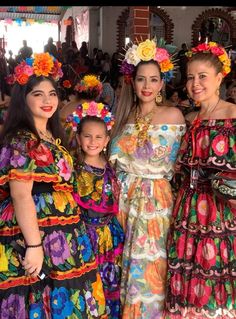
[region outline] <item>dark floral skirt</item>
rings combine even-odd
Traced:
[[[14,208],[9,198],[0,203],[0,319],[26,319],[30,318],[51,319],[76,318],[86,319],[107,318],[105,299],[101,279],[92,247],[84,222],[80,218],[80,212],[70,193],[52,192],[33,196],[35,202],[39,226],[42,237],[43,246],[45,257],[44,261],[50,269],[50,274],[43,280],[25,276],[25,272],[20,262],[18,254],[10,244],[12,240],[16,240],[20,245],[24,246],[23,236],[14,216]]]
[[[103,287],[106,300],[106,305],[108,317],[111,319],[119,319],[121,315],[120,313],[121,309],[120,304],[120,291],[121,269],[122,254],[123,250],[124,236],[124,232],[117,219],[114,215],[104,215],[100,213],[86,212],[82,212],[82,218],[85,222],[88,234],[90,238],[99,268],[103,284]]]

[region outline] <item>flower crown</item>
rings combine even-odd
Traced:
[[[192,49],[186,53],[187,57],[191,58],[192,56],[193,55],[199,52],[207,53],[211,53],[216,56],[219,59],[223,66],[222,69],[222,73],[224,77],[229,73],[230,73],[231,69],[230,67],[231,63],[230,59],[225,49],[221,46],[215,42],[211,42],[207,43],[202,43]]]
[[[60,80],[58,79],[64,75],[61,68],[61,63],[57,60],[51,55],[47,52],[45,53],[38,53],[40,54],[35,53],[33,58],[27,58],[19,64],[14,68],[14,74],[10,75],[7,79],[8,84],[13,84],[17,82],[21,85],[25,85],[28,81],[30,76],[34,75],[39,76],[43,76],[48,77],[50,76],[56,81]]]
[[[93,75],[85,75],[79,83],[77,83],[74,89],[79,92],[85,92],[94,91],[94,90],[98,92],[99,96],[101,94],[102,90],[103,87],[101,82],[100,81],[97,76]]]
[[[114,124],[114,117],[112,113],[109,110],[108,106],[102,103],[97,103],[94,101],[90,102],[87,102],[83,103],[77,107],[75,111],[68,117],[67,122],[70,122],[74,131],[77,131],[77,126],[85,116],[95,116],[101,118],[105,123],[108,131],[111,130],[111,129]]]
[[[171,60],[170,55],[166,49],[161,47],[157,47],[156,41],[147,39],[143,42],[139,43],[138,45],[134,44],[126,51],[125,57],[122,63],[120,70],[123,75],[124,73],[125,81],[128,82],[132,76],[135,66],[137,66],[140,61],[148,61],[152,60],[156,61],[159,65],[161,70],[162,75],[165,81],[166,82],[170,81],[171,78],[173,78],[173,73],[174,65]]]

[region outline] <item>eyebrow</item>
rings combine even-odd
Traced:
[[[34,90],[30,93],[45,93],[45,91],[41,90]],[[50,90],[49,93],[56,92],[56,90],[54,89],[52,90]]]
[[[148,77],[152,78],[158,78],[160,76],[158,75],[155,75],[151,76]],[[137,74],[137,77],[142,77],[146,78],[148,76],[140,75]]]

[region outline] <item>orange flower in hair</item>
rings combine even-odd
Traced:
[[[35,54],[34,55],[35,57],[33,65],[34,73],[38,76],[48,76],[51,71],[53,67],[53,62],[52,58],[49,54],[48,51],[47,53]]]
[[[50,75],[57,82],[63,75],[61,68],[61,63],[48,53],[41,53],[39,54],[34,54],[34,58],[28,58],[24,61],[23,61],[15,67],[13,75],[9,75],[6,79],[8,84],[13,84],[17,81],[21,85],[25,85],[29,79],[32,75],[49,77]]]

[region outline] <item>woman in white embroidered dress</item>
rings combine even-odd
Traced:
[[[173,174],[173,167],[180,144],[181,138],[185,130],[185,122],[181,112],[176,108],[161,104],[162,97],[160,93],[165,80],[171,79],[173,72],[173,66],[168,53],[164,48],[158,48],[153,40],[146,40],[138,45],[134,45],[127,52],[121,70],[124,75],[124,82],[121,93],[111,147],[110,159],[116,164],[116,170],[122,187],[120,196],[119,207],[120,222],[124,229],[126,236],[123,257],[121,291],[121,300],[123,308],[122,319],[152,319],[161,318],[164,304],[166,279],[166,238],[169,227],[169,218],[171,214],[173,205],[173,198],[170,184]]]

